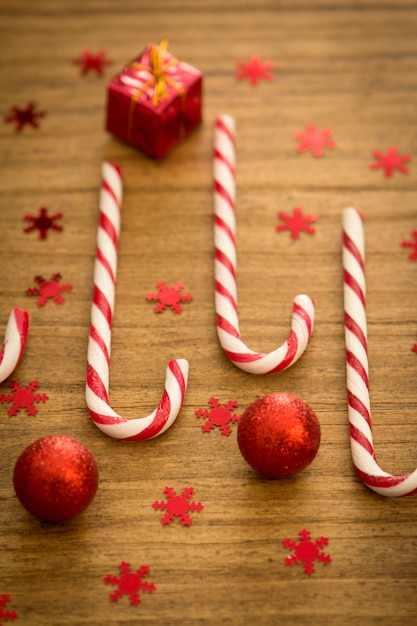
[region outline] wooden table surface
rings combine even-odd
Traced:
[[[364,215],[366,235],[370,379],[375,448],[380,466],[393,475],[413,471],[417,462],[417,354],[411,350],[417,339],[417,265],[400,245],[417,227],[417,3],[413,0],[258,0],[254,3],[238,0],[96,0],[0,0],[2,121],[13,105],[22,107],[32,100],[45,114],[36,130],[27,125],[18,134],[11,123],[1,123],[1,226],[0,325],[3,330],[13,306],[28,310],[32,324],[25,355],[11,377],[0,385],[0,394],[7,394],[12,379],[24,386],[35,379],[49,398],[31,418],[24,411],[9,417],[7,403],[0,404],[2,445],[0,487],[0,593],[11,597],[1,610],[16,610],[21,626],[160,624],[272,626],[277,625],[411,625],[417,623],[417,498],[388,499],[364,487],[352,467],[346,398],[341,221],[344,208],[354,206]],[[110,396],[113,409],[129,419],[150,414],[160,400],[167,361],[176,357],[190,360],[189,385],[183,407],[174,425],[161,436],[147,442],[121,442],[102,434],[90,420],[85,401],[85,378],[102,161],[118,162],[124,173],[124,193],[110,374]],[[292,300],[296,293],[308,293],[316,302],[316,325],[306,352],[295,366],[271,376],[255,376],[239,370],[223,354],[216,335],[213,286],[212,123],[221,112],[233,114],[237,127],[237,228],[239,310],[242,336],[253,349],[268,352],[282,343],[288,334]],[[106,133],[104,126],[107,82],[150,42],[157,43],[166,35],[175,56],[199,68],[204,74],[203,124],[159,163]],[[258,475],[243,460],[236,442],[236,424],[228,438],[217,429],[205,434],[194,412],[214,396],[223,404],[236,399],[240,413],[257,397],[277,391],[289,392],[309,402],[320,420],[322,440],[317,457],[305,471],[287,480],[269,480]],[[68,435],[82,441],[94,454],[100,470],[99,490],[88,510],[68,522],[50,525],[29,515],[18,502],[11,484],[14,466],[20,454],[32,441],[50,434]],[[117,572],[120,562],[129,562],[133,570],[148,564],[156,592],[143,592],[141,606],[130,606],[127,596],[112,604],[103,577]],[[300,564],[286,568],[283,539],[295,539],[304,527],[314,539],[327,536],[331,564],[316,563],[316,572],[308,577]],[[162,525],[151,504],[162,499],[167,485],[179,492],[190,485],[205,509],[192,513],[192,526]],[[159,282],[184,282],[193,299],[178,316],[167,310],[158,316],[144,296]],[[25,293],[37,274],[48,278],[57,272],[74,287],[61,306],[49,301],[44,308]],[[319,158],[298,152],[292,133],[311,124],[332,130],[336,146]],[[276,231],[278,210],[289,214],[296,205],[318,216],[313,236],[302,232],[298,241]],[[390,179],[371,167],[373,150],[385,151],[391,145],[413,156],[407,175],[397,171]],[[33,233],[24,233],[23,214],[36,214],[40,206],[62,215],[62,232],[50,232],[43,242]],[[274,62],[273,80],[254,84],[235,78],[237,60],[248,61],[252,54]],[[83,76],[73,61],[83,49],[104,50],[113,63],[101,77],[91,72]]]

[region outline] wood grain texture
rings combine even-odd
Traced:
[[[50,398],[35,417],[8,416],[6,405],[0,405],[1,466],[0,475],[0,593],[9,593],[22,626],[150,625],[317,626],[411,626],[417,621],[417,498],[389,501],[366,489],[355,475],[350,456],[345,380],[342,281],[341,219],[343,208],[353,205],[364,214],[366,231],[369,343],[374,436],[379,463],[388,472],[400,474],[416,468],[416,354],[410,350],[417,337],[416,266],[398,244],[416,228],[417,166],[412,160],[409,175],[396,174],[389,180],[369,168],[373,150],[396,144],[401,152],[417,155],[417,5],[415,0],[311,0],[222,0],[120,0],[0,0],[0,108],[3,118],[11,106],[34,101],[48,113],[37,132],[27,127],[18,135],[9,124],[0,123],[1,146],[0,207],[1,224],[0,325],[4,329],[11,308],[21,306],[31,313],[31,331],[25,355],[12,377],[26,383],[36,378]],[[121,165],[125,181],[110,373],[110,397],[115,410],[129,418],[148,414],[159,402],[167,360],[185,357],[190,361],[189,389],[178,421],[161,437],[145,443],[120,443],[105,436],[90,422],[84,394],[101,164],[107,158]],[[306,353],[292,369],[269,377],[255,377],[238,370],[223,356],[217,340],[214,314],[211,150],[213,121],[223,111],[235,116],[237,127],[237,231],[239,308],[242,337],[253,349],[268,351],[281,344],[288,332],[293,295],[307,292],[317,305],[316,326]],[[106,82],[148,44],[167,35],[174,54],[199,68],[205,75],[203,125],[161,162],[155,162],[104,132]],[[300,396],[314,407],[322,426],[322,443],[314,463],[296,478],[274,482],[257,476],[240,457],[235,435],[203,434],[194,412],[214,396],[225,402],[236,398],[242,411],[255,397],[281,390]],[[100,488],[89,510],[67,524],[50,525],[31,518],[18,503],[11,484],[14,463],[30,442],[47,434],[66,434],[82,440],[94,454],[100,467]],[[110,603],[103,576],[116,573],[120,561],[149,565],[157,590],[137,607]],[[332,562],[308,578],[299,567],[285,568],[282,540],[304,528],[328,538]],[[152,505],[167,484],[177,490],[191,485],[204,506],[188,529],[176,523],[163,528]],[[181,279],[194,297],[181,316],[155,314],[145,295],[160,279],[170,284]],[[58,273],[74,286],[61,307],[51,303],[40,309],[25,293],[36,275]],[[310,123],[333,129],[336,148],[320,159],[296,153],[292,133]],[[291,211],[296,204],[319,216],[315,234],[295,241],[274,231],[277,211]],[[22,215],[43,205],[63,214],[63,233],[52,233],[45,242],[23,232]],[[255,54],[275,62],[274,80],[253,86],[233,78],[237,62]],[[101,79],[91,74],[83,77],[71,62],[83,48],[104,49],[114,62]]]

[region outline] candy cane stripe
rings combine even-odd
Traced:
[[[97,306],[101,313],[105,318],[108,324],[109,328],[111,327],[112,323],[112,317],[113,315],[109,301],[106,297],[97,286],[94,289],[93,298],[93,302],[95,306]]]
[[[234,280],[236,278],[235,269],[230,260],[221,250],[216,250],[215,253],[215,260],[223,264],[224,268],[228,270]],[[220,283],[215,283],[218,284]]]
[[[102,336],[95,327],[90,327],[90,339],[96,343],[98,347],[102,352],[104,357],[107,361],[110,359],[110,355],[108,351],[107,345]]]
[[[346,285],[348,285],[351,289],[361,301],[364,306],[365,304],[365,295],[358,282],[353,278],[351,274],[346,271],[344,273],[344,281]]]
[[[218,331],[224,330],[226,332],[230,335],[238,339],[239,339],[239,335],[235,328],[223,317],[219,315],[217,315],[216,320]]]
[[[234,164],[233,164],[226,158],[227,157],[218,151],[218,150],[214,149],[214,158],[218,159],[221,162],[226,166],[232,176],[232,178],[235,174]]]
[[[217,215],[215,215],[215,226],[219,227],[218,238],[218,244],[220,244],[222,240],[222,235],[226,236],[230,242],[227,241],[223,244],[227,247],[231,243],[235,246],[235,241],[234,228],[229,226],[226,222]],[[234,272],[234,266],[231,259],[228,259],[226,255],[224,255],[233,268]],[[221,253],[220,249],[214,251]]]
[[[364,271],[364,260],[362,255],[360,251],[357,246],[347,233],[343,233],[343,244],[346,249],[355,260],[361,267],[362,271]]]
[[[102,183],[100,195],[100,209],[97,236],[97,248],[94,271],[94,285],[88,346],[86,382],[86,402],[89,413],[96,426],[104,433],[114,438],[129,441],[147,440],[162,434],[173,424],[183,404],[187,386],[188,370],[188,362],[184,359],[171,360],[167,365],[164,388],[160,402],[154,411],[146,417],[130,419],[122,417],[113,410],[109,403],[109,373],[111,346],[111,335],[115,298],[115,284],[117,272],[117,252],[120,229],[120,221],[122,190],[121,168],[106,161],[102,168]]]
[[[102,251],[98,248],[96,255],[97,260],[107,272],[109,274],[110,280],[114,281],[115,283],[115,278],[112,267],[113,266],[103,255]]]
[[[347,350],[346,353],[346,357],[348,364],[360,377],[368,388],[369,383],[367,371],[358,358],[351,352]]]
[[[345,311],[345,326],[347,330],[351,332],[354,339],[359,341],[366,352],[367,350],[367,340],[366,336],[357,322]]]
[[[367,329],[365,291],[365,248],[362,216],[354,209],[350,208],[343,213],[343,252],[344,286],[345,330],[347,386],[348,392],[348,408],[352,461],[358,476],[367,487],[379,494],[389,497],[405,497],[417,494],[417,469],[413,472],[405,475],[395,476],[383,471],[377,462],[373,443],[369,388],[369,371],[367,353]]]
[[[353,441],[363,447],[374,460],[375,458],[375,454],[372,446],[369,440],[369,431],[367,436],[363,431],[363,425],[362,425],[362,430],[354,424],[352,422],[350,425],[350,435]]]
[[[268,374],[283,370],[293,365],[301,356],[306,348],[313,329],[315,310],[314,303],[310,297],[303,294],[294,298],[290,332],[285,342],[278,348],[270,353],[256,352],[248,348],[241,338],[238,315],[236,272],[236,229],[235,206],[236,195],[235,180],[235,132],[234,119],[228,115],[221,115],[214,124],[213,172],[214,178],[214,269],[215,279],[214,284],[217,333],[221,347],[228,358],[239,368],[252,374]]]
[[[7,324],[2,348],[0,352],[0,383],[9,377],[17,366],[23,355],[26,345],[29,329],[29,314],[24,310],[20,308],[14,308],[11,312]]]
[[[237,304],[234,297],[226,287],[220,283],[219,284],[216,280],[215,285],[216,293],[224,297],[229,301],[233,308],[237,311]]]
[[[92,365],[88,364],[87,369],[87,384],[89,389],[93,390],[96,397],[108,404],[109,398],[107,391],[106,385],[104,384],[102,379]],[[95,421],[100,421],[101,424],[104,418],[104,423],[108,423],[106,419],[98,413],[94,412],[95,417]],[[93,413],[92,409],[90,409],[90,413]]]

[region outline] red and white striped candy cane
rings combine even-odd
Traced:
[[[269,353],[259,353],[249,349],[243,341],[240,335],[237,303],[236,266],[236,227],[235,204],[236,197],[235,180],[235,120],[229,115],[223,114],[214,123],[214,154],[213,159],[214,195],[215,295],[215,303],[217,330],[220,343],[226,355],[239,368],[252,374],[268,374],[283,370],[291,366],[301,357],[307,346],[313,328],[315,311],[314,301],[307,295],[301,294],[294,297],[290,335],[280,347]]]
[[[97,238],[97,247],[94,272],[94,292],[91,313],[91,324],[88,344],[86,394],[86,403],[92,419],[100,430],[113,438],[127,440],[145,440],[153,438],[161,434],[169,428],[175,420],[181,408],[186,391],[188,374],[188,362],[183,359],[173,360],[168,363],[163,394],[160,402],[155,410],[146,417],[131,419],[120,417],[109,405],[109,372],[111,341],[111,333],[114,309],[117,262],[117,252],[120,229],[120,220],[122,193],[122,180],[120,167],[106,161],[102,167],[102,182],[100,196],[100,208]]]
[[[29,328],[29,314],[24,310],[20,308],[14,308],[11,313],[6,328],[2,350],[0,352],[0,383],[4,381],[14,370],[23,356],[27,340]]]
[[[345,332],[348,402],[348,409],[352,458],[356,471],[365,485],[377,493],[389,497],[402,497],[417,494],[417,468],[414,472],[401,476],[394,476],[382,470],[377,463],[373,441],[369,389],[369,375],[367,351],[366,288],[365,275],[365,251],[363,221],[358,211],[351,207],[343,213],[343,252],[344,286]]]

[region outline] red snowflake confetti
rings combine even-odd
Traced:
[[[2,594],[0,597],[0,626],[6,621],[13,621],[17,619],[18,615],[15,610],[9,611],[4,609],[10,601],[10,596],[6,594]]]
[[[405,240],[401,242],[401,246],[404,248],[411,248],[413,251],[408,255],[409,260],[417,260],[417,230],[413,230],[411,233],[412,237],[413,237],[414,241],[405,241]]]
[[[32,225],[25,228],[23,232],[28,233],[38,230],[39,232],[39,239],[45,240],[47,237],[48,230],[54,230],[60,232],[64,229],[55,223],[58,219],[62,219],[63,215],[62,213],[57,213],[53,215],[48,215],[48,209],[42,206],[39,210],[39,216],[28,214],[23,215],[23,220],[32,222]]]
[[[335,142],[329,138],[333,131],[330,129],[326,129],[319,131],[312,123],[306,127],[305,132],[293,132],[293,138],[301,143],[299,145],[296,149],[300,152],[304,152],[310,149],[314,155],[314,156],[319,157],[324,154],[323,149],[326,148],[335,148]]]
[[[261,78],[267,80],[272,80],[273,74],[269,71],[274,67],[274,63],[270,61],[261,62],[259,57],[255,55],[251,57],[249,63],[246,63],[242,61],[238,61],[236,64],[241,69],[234,75],[238,80],[248,78],[252,85],[256,85]]]
[[[298,542],[293,540],[287,539],[283,540],[282,543],[283,547],[289,550],[294,550],[295,554],[289,556],[284,559],[285,564],[291,567],[296,564],[302,562],[303,564],[303,570],[306,574],[310,575],[315,572],[314,561],[319,561],[325,564],[331,563],[331,556],[319,551],[320,548],[328,545],[328,539],[324,537],[321,537],[313,542],[311,540],[310,531],[303,529],[298,533],[300,539]]]
[[[36,129],[39,128],[39,124],[38,119],[45,116],[47,112],[36,110],[36,104],[30,101],[25,108],[20,108],[16,106],[12,106],[10,109],[10,113],[4,119],[6,123],[15,123],[15,132],[20,132],[25,125],[29,125]]]
[[[163,312],[167,307],[171,307],[174,313],[180,314],[183,310],[180,304],[182,302],[190,302],[193,298],[191,294],[181,294],[180,292],[186,285],[182,282],[177,282],[170,288],[163,282],[158,282],[156,285],[159,293],[148,293],[145,298],[149,301],[159,301],[159,304],[155,306],[154,310],[157,314]]]
[[[12,394],[2,394],[0,397],[0,403],[12,403],[12,406],[7,411],[10,416],[15,416],[22,410],[26,411],[27,415],[34,416],[37,414],[38,410],[34,405],[35,401],[37,403],[41,402],[44,403],[48,400],[48,395],[35,393],[40,384],[36,381],[32,381],[24,388],[21,387],[19,381],[13,381],[9,385],[13,392]]]
[[[411,155],[407,154],[399,155],[397,147],[393,146],[390,146],[385,155],[379,151],[373,151],[373,157],[378,161],[370,165],[371,169],[385,169],[385,177],[391,177],[394,171],[396,170],[403,173],[408,173],[408,168],[403,164],[411,161]]]
[[[100,50],[95,54],[84,48],[81,53],[81,57],[73,60],[73,64],[81,66],[81,74],[83,75],[87,74],[90,70],[95,71],[98,76],[103,75],[103,68],[112,64],[114,62],[106,57],[106,53],[104,50]]]
[[[195,411],[197,417],[207,418],[207,422],[201,426],[203,432],[209,432],[215,428],[218,427],[222,435],[229,436],[232,431],[228,423],[237,423],[240,419],[241,415],[237,415],[231,412],[239,406],[236,400],[230,400],[223,406],[221,406],[218,399],[213,397],[209,399],[208,403],[212,410],[209,410],[200,408]]]
[[[175,491],[170,487],[165,487],[163,492],[166,496],[166,501],[156,501],[151,505],[155,510],[165,510],[166,512],[160,519],[163,525],[169,525],[173,522],[175,517],[177,517],[183,526],[190,526],[192,522],[189,512],[199,512],[204,508],[201,502],[190,501],[190,499],[195,493],[193,487],[184,488],[181,495],[177,495]]]
[[[28,288],[26,292],[27,295],[38,295],[37,305],[40,307],[45,305],[49,299],[54,300],[57,304],[61,304],[65,301],[61,294],[63,292],[72,290],[72,285],[68,283],[66,284],[59,284],[62,277],[59,273],[53,275],[49,281],[47,281],[41,276],[35,276],[34,280],[38,285],[38,287]]]
[[[151,593],[156,590],[155,583],[141,580],[149,573],[150,569],[147,565],[143,565],[133,573],[128,562],[121,562],[118,567],[121,575],[117,576],[107,575],[104,579],[105,584],[109,584],[118,587],[109,597],[110,601],[117,602],[125,595],[129,597],[129,604],[136,606],[141,603],[139,592],[144,591]]]
[[[303,209],[300,207],[294,207],[292,215],[289,215],[284,212],[278,212],[277,217],[286,223],[276,226],[276,231],[281,232],[289,229],[291,238],[295,240],[299,238],[299,233],[303,231],[309,234],[314,234],[315,228],[311,227],[310,223],[318,220],[318,216],[315,214],[303,215]]]

